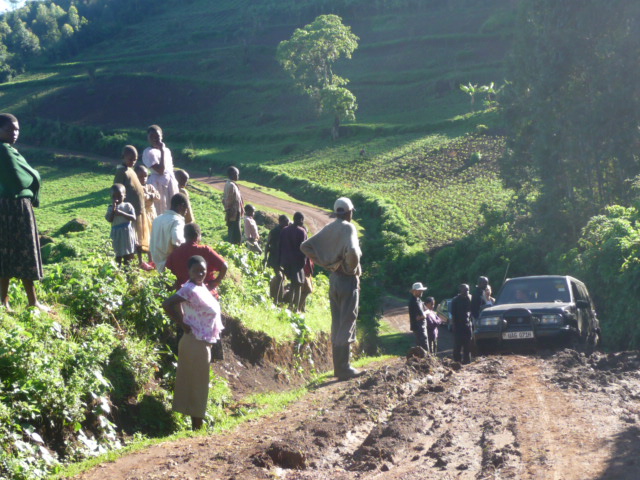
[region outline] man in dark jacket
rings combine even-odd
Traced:
[[[472,336],[471,311],[471,298],[469,294],[469,286],[465,284],[461,284],[458,289],[459,293],[453,300],[451,306],[453,326],[454,340],[453,357],[454,361],[462,361],[463,365],[470,363],[470,352]]]
[[[264,265],[270,267],[274,270],[274,277],[272,277],[270,284],[270,294],[276,304],[280,302],[284,295],[284,277],[280,265],[280,235],[283,229],[290,225],[290,219],[285,215],[280,215],[278,221],[278,225],[272,229],[269,233],[265,247]]]
[[[480,312],[482,308],[485,303],[484,299],[483,294],[489,284],[489,280],[486,276],[482,276],[478,278],[478,283],[471,298],[471,315],[472,319],[478,319]]]

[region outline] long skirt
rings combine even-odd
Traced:
[[[206,412],[208,396],[211,347],[208,343],[197,339],[192,333],[182,335],[178,348],[178,363],[173,404],[174,411],[197,418],[204,418]]]
[[[0,198],[0,278],[17,278],[29,280],[42,280],[43,274],[42,261],[38,231],[32,206],[31,199],[25,198],[14,199],[8,198]]]

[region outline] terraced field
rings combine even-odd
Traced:
[[[398,205],[425,247],[429,248],[446,244],[469,233],[482,221],[480,210],[483,205],[500,207],[509,199],[511,192],[504,189],[499,178],[497,160],[504,153],[505,139],[499,136],[469,135],[451,138],[442,134],[420,137],[405,136],[372,140],[358,149],[356,145],[328,147],[311,153],[292,156],[289,160],[272,165],[267,168],[345,191],[367,191]]]

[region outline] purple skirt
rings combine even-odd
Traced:
[[[39,238],[36,222],[30,198],[0,198],[0,278],[17,278],[29,280],[42,280],[43,272]]]

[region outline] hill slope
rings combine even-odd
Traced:
[[[318,121],[309,103],[296,93],[274,58],[277,44],[320,13],[339,13],[361,40],[353,59],[337,66],[336,70],[351,80],[350,87],[359,100],[358,122],[365,123],[404,125],[440,121],[466,111],[466,98],[457,88],[460,83],[502,81],[502,60],[509,45],[508,36],[499,28],[511,2],[505,0],[491,0],[484,2],[424,2],[424,8],[385,9],[336,7],[340,2],[325,2],[325,6],[289,13],[285,1],[280,8],[267,2],[194,0],[190,2],[168,2],[165,11],[127,28],[117,37],[86,50],[71,62],[49,64],[2,87],[1,108],[66,122],[135,129],[150,123],[160,123],[173,130],[224,133],[250,130],[258,135],[284,128],[297,130],[300,124]]]

